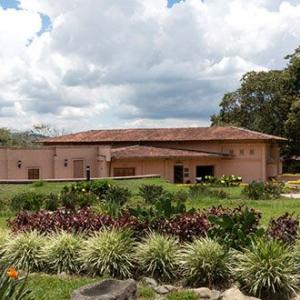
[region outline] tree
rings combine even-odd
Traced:
[[[212,125],[227,124],[234,125],[261,132],[287,137],[289,141],[287,149],[284,149],[286,154],[295,154],[298,146],[294,146],[298,139],[297,135],[299,131],[298,124],[295,119],[299,114],[298,104],[293,104],[300,100],[300,46],[293,54],[286,57],[289,60],[286,68],[282,70],[274,70],[258,72],[253,71],[247,73],[242,77],[240,87],[235,91],[225,94],[220,104],[220,110],[218,114],[211,117]]]
[[[63,129],[61,130],[49,124],[41,123],[39,124],[37,124],[33,125],[33,129],[31,131],[32,134],[35,135],[40,138],[43,137],[53,137],[63,135],[65,131]]]
[[[288,155],[300,155],[300,100],[298,100],[293,103],[290,113],[288,115],[287,122],[286,120],[285,126],[287,137],[289,140],[289,146],[290,144],[289,151]]]
[[[9,146],[11,144],[12,140],[11,133],[9,129],[5,128],[0,128],[0,145],[3,146]]]

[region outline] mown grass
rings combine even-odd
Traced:
[[[29,275],[28,282],[28,288],[32,291],[32,295],[34,299],[41,300],[69,300],[71,295],[74,290],[82,286],[95,282],[99,280],[99,278],[80,277],[74,276],[68,276],[64,277],[55,275],[39,274]]]

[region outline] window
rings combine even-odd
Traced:
[[[244,155],[244,149],[240,149],[240,155]]]
[[[184,176],[185,178],[189,177],[189,168],[184,168]]]
[[[250,149],[250,155],[254,155],[255,153],[254,149]]]
[[[133,176],[135,176],[135,168],[115,168],[114,167],[113,172],[114,177]]]
[[[28,178],[29,180],[33,180],[40,179],[40,172],[39,168],[32,168],[28,169]]]
[[[230,155],[234,155],[234,150],[232,149],[230,149],[229,152]]]

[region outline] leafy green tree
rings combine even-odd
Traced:
[[[219,113],[211,117],[212,125],[223,125],[225,124],[243,127],[248,129],[281,136],[289,138],[288,146],[283,148],[283,153],[288,155],[299,154],[300,150],[299,135],[300,131],[299,110],[300,88],[300,46],[293,54],[286,56],[288,63],[286,68],[282,70],[275,70],[256,72],[254,71],[246,73],[242,78],[240,87],[235,91],[225,94],[220,104],[220,109]]]
[[[289,151],[288,155],[300,155],[300,100],[298,100],[293,103],[290,113],[288,115],[287,122],[286,120],[285,126],[287,137],[289,140],[289,146],[290,144]]]

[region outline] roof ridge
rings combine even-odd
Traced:
[[[280,137],[272,134],[269,134],[262,132],[254,130],[252,130],[247,128],[234,126],[232,125],[230,126],[229,127],[240,130],[241,131],[243,131],[251,133],[259,134],[263,136],[274,137]]]

